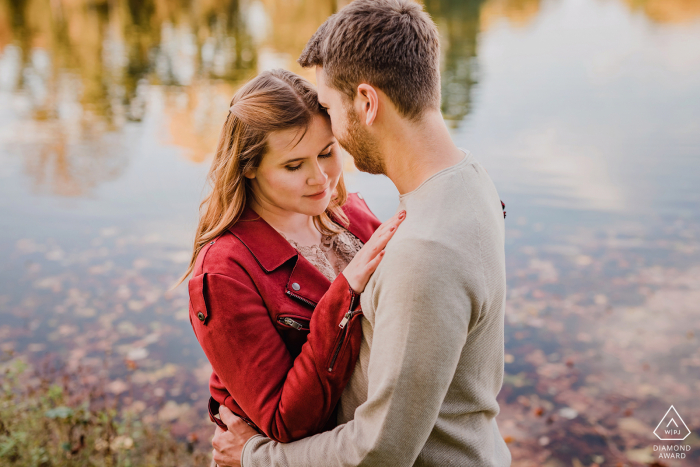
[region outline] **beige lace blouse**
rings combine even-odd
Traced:
[[[322,239],[320,245],[301,246],[280,232],[281,235],[325,276],[332,283],[339,273],[343,271],[358,251],[362,248],[363,244],[360,240],[343,228],[339,233],[330,235],[326,234],[322,234]],[[327,254],[332,249],[336,259],[333,265]]]

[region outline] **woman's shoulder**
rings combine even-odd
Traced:
[[[371,210],[365,201],[363,195],[358,192],[353,193],[348,193],[347,200],[341,207],[341,208],[351,221],[355,217],[359,222],[375,221],[381,224],[381,222]]]
[[[196,261],[193,276],[205,273],[212,274],[217,274],[234,277],[243,273],[249,260],[250,252],[240,240],[228,230],[227,230],[218,237],[203,246],[199,252]]]

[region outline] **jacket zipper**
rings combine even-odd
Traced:
[[[338,344],[335,349],[332,359],[329,366],[328,370],[330,373],[333,369],[341,348],[345,340],[347,333],[346,325],[347,325],[354,315],[361,312],[358,310],[353,310],[355,304],[356,298],[360,295],[356,294],[351,288],[351,297],[350,310],[344,316],[338,326],[342,329],[340,340]]]
[[[304,325],[293,319],[289,317],[278,317],[278,322],[282,323],[295,329],[300,331],[304,329]]]
[[[355,308],[357,298],[359,297],[359,294],[355,293],[353,289],[351,287],[350,289],[351,295],[350,310],[354,310],[352,309]]]
[[[341,338],[335,350],[331,361],[328,370],[330,372],[332,371],[340,350],[345,339],[346,334],[347,330],[343,327]]]
[[[286,294],[299,300],[309,305],[313,308],[315,308],[316,304],[302,297],[295,294],[294,294],[288,290],[286,290]]]

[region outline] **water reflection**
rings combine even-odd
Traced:
[[[477,63],[476,59],[477,37],[479,30],[479,13],[484,1],[480,0],[470,0],[466,1],[456,0],[426,0],[425,5],[427,11],[431,14],[441,33],[443,58],[442,71],[442,100],[441,109],[446,120],[454,127],[470,112],[472,104],[471,95],[472,87],[477,83]]]
[[[506,20],[510,24],[520,27],[526,26],[536,17],[540,10],[541,4],[541,0],[489,0],[484,5],[481,11],[480,22],[483,30],[488,30],[501,20]]]
[[[689,23],[697,20],[700,16],[700,2],[693,0],[623,0],[633,11],[641,11],[648,17],[654,21],[661,23],[678,24]]]
[[[0,69],[3,91],[10,92],[20,117],[13,122],[14,134],[7,143],[8,149],[19,152],[25,160],[26,171],[39,191],[71,196],[84,195],[100,183],[118,178],[127,161],[124,148],[114,144],[115,134],[129,122],[141,122],[146,116],[153,86],[174,87],[170,94],[178,94],[163,107],[172,117],[167,125],[169,134],[163,142],[183,146],[194,161],[203,161],[215,143],[221,113],[235,88],[218,83],[236,83],[253,75],[256,65],[256,54],[247,16],[251,8],[242,8],[237,1],[184,3],[156,2],[67,2],[43,0],[6,1],[0,5],[0,21],[2,25]],[[20,139],[23,134],[32,134],[31,142]]]
[[[91,126],[88,121],[83,121],[78,140],[71,141],[70,131],[59,123],[46,124],[32,132],[29,125],[23,129],[29,131],[32,138],[15,145],[13,149],[19,153],[25,154],[25,168],[35,192],[54,194],[62,196],[80,196],[90,193],[92,189],[100,183],[116,180],[122,173],[128,162],[125,148],[115,134],[98,135],[102,130],[98,122]]]
[[[227,104],[237,85],[260,70],[285,66],[314,80],[311,70],[303,70],[294,62],[307,40],[326,17],[348,2],[344,1],[313,1],[293,2],[270,0],[240,3],[236,0],[220,2],[139,2],[19,0],[0,2],[0,78],[3,90],[19,112],[11,117],[12,134],[5,142],[8,149],[24,159],[27,172],[36,191],[63,196],[84,196],[101,183],[118,178],[128,162],[115,134],[131,122],[143,122],[149,112],[161,114],[164,130],[159,138],[162,144],[175,144],[191,161],[204,162],[214,149]],[[443,32],[443,112],[454,127],[470,112],[472,87],[476,84],[476,51],[482,1],[429,0],[426,5]],[[24,141],[20,135],[34,134],[32,141]]]
[[[603,424],[632,448],[649,444],[616,429],[615,407],[649,406],[636,420],[651,423],[659,406],[690,404],[699,386],[688,376],[700,366],[694,354],[700,329],[691,312],[700,295],[697,278],[700,261],[699,177],[700,131],[700,11],[695,0],[424,0],[440,31],[443,51],[443,111],[458,145],[471,150],[489,171],[507,207],[508,308],[506,378],[501,398],[503,433],[513,437],[514,459],[529,459],[537,465],[553,465],[538,457],[552,452],[566,465],[573,465],[569,448],[592,455],[575,462],[601,465],[599,448],[570,433],[586,433],[589,414],[604,414]],[[210,154],[236,87],[259,70],[281,65],[313,79],[313,73],[299,68],[294,59],[320,23],[348,0],[168,1],[0,0],[0,255],[0,361],[20,358],[35,362],[47,354],[109,374],[111,392],[122,393],[129,378],[136,386],[144,423],[159,416],[159,400],[177,403],[181,434],[197,423],[210,436],[203,403],[207,396],[207,365],[188,323],[186,288],[165,292],[185,267]],[[362,191],[373,210],[384,220],[393,213],[397,196],[390,180],[354,171],[347,176],[350,189]],[[665,331],[654,339],[644,337],[650,324]],[[664,363],[663,351],[691,357]],[[112,355],[109,367],[100,363],[104,355]],[[569,421],[573,409],[582,416]]]

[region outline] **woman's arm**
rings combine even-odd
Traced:
[[[191,321],[198,340],[218,377],[228,390],[235,402],[267,436],[281,442],[287,442],[320,432],[330,417],[351,374],[358,356],[361,338],[358,295],[353,290],[342,273],[338,275],[316,307],[310,323],[310,332],[299,356],[293,360],[270,318],[262,299],[247,273],[239,266],[241,274],[237,277],[214,274],[195,276],[190,283]],[[206,315],[204,322],[197,318],[198,312]],[[231,401],[227,400],[223,403],[231,408]]]
[[[405,211],[401,211],[378,227],[342,273],[338,275],[316,306],[309,325],[310,331],[299,355],[293,359],[271,320],[267,309],[252,279],[241,265],[234,263],[226,275],[207,273],[197,275],[190,280],[190,319],[196,335],[216,374],[230,395],[222,402],[236,413],[236,405],[270,438],[284,443],[323,431],[355,367],[361,341],[359,295],[381,260],[384,248],[405,217]]]

